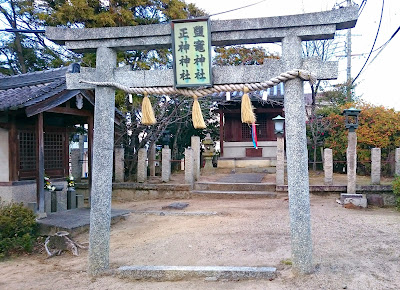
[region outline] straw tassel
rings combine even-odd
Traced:
[[[192,115],[192,119],[193,125],[195,129],[205,129],[206,127],[203,117],[200,105],[198,101],[198,97],[195,95],[193,95],[194,101],[193,100]]]
[[[144,92],[144,97],[142,103],[142,116],[141,123],[144,125],[152,125],[156,124],[156,120],[154,114],[154,113],[150,100],[147,95],[147,92]]]
[[[242,97],[241,106],[241,117],[242,123],[245,123],[250,124],[255,123],[256,120],[255,115],[253,111],[253,107],[249,96],[247,93],[249,92],[249,90],[245,85],[244,89],[244,93]]]

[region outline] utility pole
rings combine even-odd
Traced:
[[[347,44],[346,48],[347,52],[347,91],[346,89],[347,95],[347,99],[350,103],[351,101],[351,58],[351,29],[347,29]],[[352,4],[352,0],[347,0],[347,6],[351,6]]]

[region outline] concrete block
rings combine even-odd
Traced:
[[[70,209],[75,209],[76,207],[76,194],[75,190],[68,190],[67,193],[67,207],[68,211]]]
[[[44,207],[44,212],[49,213],[51,213],[52,207],[52,196],[51,191],[47,190],[45,190],[44,193],[45,200]]]
[[[68,210],[67,209],[67,193],[64,189],[63,191],[56,191],[57,201],[57,212],[62,211]]]
[[[82,195],[76,195],[76,208],[83,208],[84,206],[84,196]]]

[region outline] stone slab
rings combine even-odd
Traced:
[[[184,209],[189,206],[189,203],[183,202],[175,202],[173,203],[172,203],[167,206],[163,206],[162,209],[176,209],[180,210]]]
[[[298,15],[282,16],[248,19],[224,20],[217,20],[211,21],[211,39],[212,45],[226,45],[268,42],[277,42],[287,35],[295,35],[303,37],[303,40],[313,40],[333,38],[335,30],[351,28],[355,26],[358,16],[358,6],[354,6],[321,12],[302,14]],[[79,29],[73,29],[53,27],[46,27],[46,37],[51,40],[59,44],[65,44],[67,48],[77,52],[81,52],[103,46],[127,50],[151,48],[171,48],[171,25],[169,24],[157,24],[141,26],[93,28]]]
[[[68,232],[72,234],[78,233],[85,230],[89,228],[90,222],[90,208],[80,208],[78,209],[68,210],[60,212],[53,213],[49,213],[46,218],[44,218],[38,221],[39,226],[39,230],[42,235],[48,235],[63,230]],[[111,209],[111,219],[115,219],[129,214],[129,211],[125,210],[117,210]]]
[[[136,280],[174,281],[191,279],[196,278],[212,278],[215,280],[231,280],[235,281],[237,280],[260,279],[276,279],[276,267],[240,267],[218,266],[124,266],[117,269],[114,273],[118,277]]]
[[[345,207],[349,207],[345,205],[347,205],[350,204],[356,207],[365,208],[367,207],[367,199],[365,195],[363,194],[356,194],[342,193],[340,197],[341,204]]]
[[[217,212],[190,212],[182,211],[184,212],[168,211],[139,211],[133,210],[135,211],[131,211],[131,214],[146,215],[166,216],[214,216],[220,214]]]

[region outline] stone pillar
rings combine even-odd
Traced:
[[[200,177],[200,156],[201,152],[200,147],[201,149],[200,137],[198,136],[192,136],[191,139],[191,148],[193,149],[194,167],[194,172],[195,180],[198,180]]]
[[[193,149],[190,148],[186,148],[185,151],[185,183],[190,184],[192,187],[194,183],[194,162]]]
[[[302,79],[296,78],[285,83],[285,96],[284,100],[285,114],[285,129],[287,152],[286,150],[289,201],[289,206],[291,237],[293,269],[297,273],[305,274],[313,272],[312,257],[312,244],[310,214],[309,181],[308,170],[308,155],[307,150],[305,106],[303,83]],[[301,38],[291,35],[284,38],[282,42],[282,59],[287,70],[302,67],[302,51]]]
[[[76,181],[80,180],[80,179],[82,175],[82,165],[81,160],[80,149],[78,148],[76,149],[71,149],[71,173],[74,178]]]
[[[78,177],[76,177],[74,176],[76,182],[81,182],[81,181],[83,174],[83,168],[85,152],[84,147],[84,143],[85,135],[83,134],[79,134],[79,144],[80,156],[79,158],[80,172],[77,173],[81,175]],[[84,127],[83,123],[81,126]]]
[[[285,161],[284,142],[284,137],[279,134],[277,136],[277,154],[276,173],[276,185],[278,186],[282,186],[284,185],[285,173]]]
[[[165,145],[165,146],[162,150],[162,169],[161,176],[162,182],[169,182],[171,174],[171,149],[167,146],[169,145]]]
[[[348,144],[346,156],[347,160],[347,193],[350,194],[355,194],[356,192],[356,176],[357,156],[356,151],[357,141],[357,137],[356,132],[350,132],[349,130],[348,135]]]
[[[396,148],[395,153],[395,174],[396,176],[400,176],[400,148]]]
[[[144,182],[147,180],[147,166],[146,162],[147,158],[147,152],[145,148],[140,148],[138,152],[137,174],[137,182],[143,183]]]
[[[380,184],[381,174],[381,149],[379,148],[372,148],[371,151],[371,184],[376,184],[376,185]]]
[[[115,89],[110,87],[104,87],[98,86],[95,90],[95,104],[94,121],[93,148],[91,197],[90,225],[89,240],[88,271],[89,275],[96,275],[100,274],[109,268],[109,250],[111,211],[113,161],[114,131],[115,99]],[[104,47],[99,47],[96,53],[96,81],[111,80],[116,66],[116,53],[112,49]]]
[[[124,148],[122,147],[117,147],[115,148],[114,149],[114,176],[115,182],[124,182]]]
[[[332,149],[328,148],[325,148],[324,151],[324,175],[325,173],[324,180],[324,184],[327,185],[333,185],[333,158]]]
[[[152,143],[149,149],[149,162],[150,176],[152,177],[156,176],[156,169],[155,171],[156,165],[156,144],[154,143]]]

